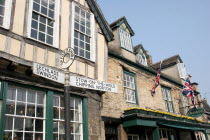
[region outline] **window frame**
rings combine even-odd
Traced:
[[[133,53],[133,45],[131,36],[129,32],[125,31],[126,30],[119,27],[118,30],[119,37],[120,45],[121,48],[125,49],[130,52]],[[121,39],[122,41],[121,37],[122,39],[121,34],[121,32],[119,31],[123,31],[124,34],[125,32],[128,33],[130,39],[130,43],[131,47],[130,45],[131,48],[125,47],[123,47],[122,43]],[[123,37],[124,37],[124,36],[123,35]]]
[[[71,15],[72,13],[71,20],[71,45],[70,47],[74,49],[74,32],[75,28],[74,23],[75,19],[74,21],[75,17],[75,8],[76,6],[88,13],[90,14],[90,25],[91,23],[90,28],[91,32],[90,39],[90,59],[80,56],[76,54],[75,55],[81,58],[94,62],[96,61],[95,58],[96,60],[95,56],[96,58],[96,43],[95,38],[96,40],[95,33],[96,29],[95,28],[95,21],[94,14],[86,8],[81,5],[74,2],[72,2],[72,8],[71,13],[72,11]],[[82,32],[77,31],[80,33]]]
[[[135,104],[139,105],[138,95],[137,90],[136,75],[133,73],[131,73],[127,71],[123,71],[123,77],[122,75],[123,85],[123,91],[125,98],[126,102],[128,103]],[[124,84],[124,75],[129,75],[127,76],[133,77],[134,81],[134,83],[135,89],[132,89],[136,91],[134,91],[135,93],[135,102],[129,101],[126,99],[127,93],[125,93],[125,88],[128,88],[129,90],[129,87],[126,87]]]
[[[164,102],[165,102],[166,110],[171,113],[175,113],[173,102],[172,98],[171,89],[167,87],[161,86],[162,94]],[[170,95],[170,101],[168,96],[168,95]],[[171,110],[172,108],[172,112]],[[167,92],[164,92],[165,91]]]
[[[180,78],[185,79],[186,79],[187,73],[186,74],[185,64],[183,63],[178,63],[177,65],[180,77]]]
[[[36,39],[32,37],[31,36],[31,27],[32,29],[31,25],[32,21],[33,7],[33,1],[35,0],[29,0],[28,12],[27,27],[27,31],[26,36],[31,39],[33,40],[44,44],[55,48],[59,48],[59,36],[60,26],[59,28],[60,20],[60,0],[55,0],[54,5],[54,19],[53,34],[53,41],[52,45],[45,42],[38,40],[40,39]],[[39,15],[41,15],[40,13]]]
[[[134,137],[137,137],[138,139],[139,140],[139,135],[135,134],[128,134],[128,138],[129,136],[132,137],[132,140],[133,140],[133,136]]]
[[[3,19],[3,23],[4,24],[0,25],[0,27],[6,28],[4,29],[9,29],[10,27],[11,16],[12,8],[12,2],[13,4],[12,0],[5,0],[4,13]]]
[[[137,57],[138,63],[144,65],[144,66],[148,66],[147,61],[146,55],[143,53],[142,52],[138,52]],[[144,60],[143,58],[144,56]]]

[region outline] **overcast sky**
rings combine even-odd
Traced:
[[[210,34],[210,0],[97,0],[98,3],[103,12],[109,24],[123,16],[125,16],[132,29],[134,30],[135,34],[132,39],[134,47],[141,42],[145,49],[149,51],[153,58],[153,62],[159,62],[163,57],[166,58],[179,54],[186,66],[186,70],[192,75],[193,82],[197,82],[199,85],[199,89],[203,99],[205,96],[205,92],[209,105],[210,103]]]

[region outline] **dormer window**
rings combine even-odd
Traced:
[[[180,78],[186,79],[186,74],[187,76],[185,67],[184,63],[179,63],[177,64],[180,76]]]
[[[129,51],[133,52],[133,48],[131,38],[130,33],[127,32],[122,29],[119,28],[119,32],[120,38],[121,47],[124,48]]]
[[[146,66],[147,66],[147,59],[144,53],[140,53],[140,51],[137,55],[137,59],[138,63],[143,65]]]

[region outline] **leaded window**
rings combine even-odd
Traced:
[[[130,33],[127,32],[119,28],[119,32],[120,38],[121,47],[126,49],[132,52],[133,52],[133,48],[131,38]]]
[[[73,34],[74,38],[73,42],[74,50],[76,55],[84,58],[89,60],[93,60],[94,61],[94,40],[94,28],[93,23],[94,25],[94,19],[93,14],[83,9],[76,5],[73,5],[74,22],[73,25]]]
[[[0,0],[0,26],[5,28],[8,29],[9,29],[10,25],[11,10],[12,4],[12,0]]]
[[[31,12],[31,14],[29,14],[28,29],[28,36],[31,38],[41,42],[58,48],[59,28],[59,0],[30,0],[29,12],[30,10]]]
[[[137,59],[139,64],[141,64],[145,66],[147,66],[147,59],[144,53],[140,53],[140,51],[137,55]]]
[[[132,75],[130,75],[126,73],[123,74],[124,88],[124,93],[126,101],[132,103],[136,103],[136,95],[135,91],[136,93],[135,81],[135,77]]]
[[[169,88],[162,87],[163,98],[165,103],[166,109],[168,112],[174,112],[172,100],[171,93]]]
[[[65,136],[65,129],[64,112],[64,97],[59,95],[54,95],[53,100],[53,136],[54,140],[63,140],[65,139],[64,134]],[[82,121],[82,101],[79,99],[74,98],[70,98],[70,106],[71,124],[70,128],[71,130],[71,139],[74,140],[81,140],[83,139],[83,135],[82,126],[83,128]]]
[[[46,110],[45,103],[46,105],[45,93],[40,91],[33,90],[25,88],[21,88],[13,86],[9,86],[8,89],[6,103],[5,125],[4,132],[4,138],[26,140],[37,140],[37,139],[41,140],[45,139],[45,118],[46,120],[45,114]]]

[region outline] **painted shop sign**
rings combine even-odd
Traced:
[[[193,117],[199,117],[205,113],[203,112],[205,112],[203,108],[198,108],[200,107],[196,108],[193,108],[189,109],[189,111],[187,113],[188,116]]]
[[[59,83],[64,84],[64,73],[52,68],[45,65],[40,64],[38,63],[34,63],[33,66],[33,73],[44,78],[54,81]]]
[[[70,76],[70,85],[72,86],[79,87],[83,88],[96,90],[103,91],[112,92],[117,93],[118,91],[117,85],[111,83],[101,82],[103,81],[98,81],[91,79],[75,76]]]

